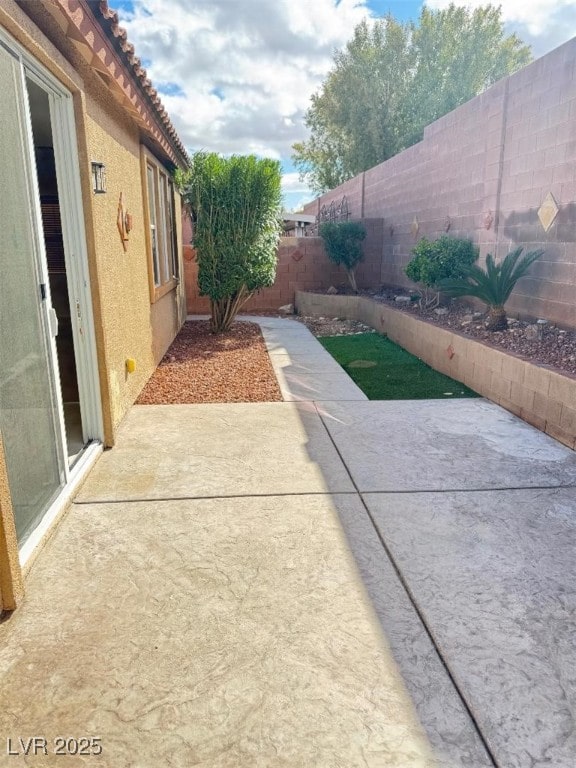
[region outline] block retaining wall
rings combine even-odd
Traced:
[[[359,296],[331,296],[298,291],[296,295],[296,307],[299,314],[314,316],[342,317],[363,322],[389,338],[437,370],[466,385],[488,399],[498,404],[572,449],[576,449],[576,378],[530,362],[522,358],[421,320],[409,314],[394,309],[368,298]]]
[[[276,278],[273,285],[258,292],[244,307],[244,311],[274,311],[284,305],[294,303],[296,290],[303,291],[321,289],[346,284],[348,280],[345,270],[332,264],[325,253],[322,239],[318,237],[282,237],[279,246]],[[382,220],[363,219],[363,223],[368,235],[363,245],[364,259],[358,267],[356,273],[358,287],[369,288],[380,284],[380,279],[382,252]],[[187,310],[188,314],[204,314],[209,312],[210,305],[208,298],[200,296],[197,281],[198,268],[191,246],[185,246],[184,255]]]

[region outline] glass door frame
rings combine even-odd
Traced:
[[[49,99],[56,170],[63,235],[66,269],[70,298],[72,325],[83,425],[87,440],[103,440],[103,422],[97,360],[94,322],[87,249],[74,112],[71,93],[61,85],[40,64],[24,54],[22,58],[25,76],[29,77],[48,94]]]
[[[21,84],[26,110],[23,140],[27,145],[29,160],[27,172],[37,254],[36,259],[40,282],[46,286],[47,300],[44,304],[43,320],[50,358],[57,422],[56,436],[59,443],[57,450],[62,460],[64,487],[37,527],[20,548],[20,561],[22,565],[27,561],[40,540],[60,511],[64,497],[69,496],[71,487],[92,463],[94,451],[86,450],[85,460],[78,461],[72,469],[68,466],[63,406],[56,349],[56,339],[51,330],[49,283],[38,186],[26,78],[31,79],[48,95],[64,246],[66,268],[70,299],[72,326],[84,439],[100,452],[104,436],[95,330],[90,281],[74,108],[72,94],[47,70],[4,30],[0,28],[0,45],[20,63]]]

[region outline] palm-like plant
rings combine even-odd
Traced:
[[[489,314],[487,328],[494,331],[505,329],[507,325],[507,318],[504,306],[519,279],[526,275],[531,265],[544,253],[540,250],[529,252],[521,257],[523,248],[519,247],[506,255],[501,264],[496,264],[492,255],[488,254],[486,258],[486,270],[474,264],[465,268],[463,278],[443,280],[439,285],[441,291],[453,297],[460,297],[469,296],[477,298],[489,306]]]

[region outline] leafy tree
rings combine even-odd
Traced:
[[[228,330],[241,306],[259,289],[272,285],[275,279],[278,241],[280,233],[281,176],[279,162],[268,159],[259,159],[254,156],[233,156],[224,158],[214,153],[199,152],[193,156],[190,169],[176,177],[194,221],[193,243],[196,249],[198,265],[198,281],[201,294],[209,297],[211,302],[211,326],[214,333]]]
[[[343,221],[341,222],[323,222],[319,228],[319,234],[323,239],[328,257],[332,262],[345,268],[352,289],[357,293],[357,286],[355,276],[356,267],[364,257],[360,243],[366,238],[366,232],[361,222],[351,221]]]
[[[491,330],[504,330],[507,326],[507,318],[504,306],[519,279],[526,275],[531,265],[543,254],[541,250],[530,252],[521,257],[523,248],[519,247],[509,253],[500,264],[496,264],[491,254],[487,254],[485,271],[476,264],[466,268],[462,277],[458,279],[445,280],[440,283],[441,290],[454,297],[470,296],[477,298],[489,306],[489,314],[487,328]]]
[[[334,67],[318,94],[312,95],[312,104],[306,115],[305,121],[310,131],[310,138],[307,142],[294,145],[294,161],[302,176],[306,176],[314,189],[320,191],[332,188],[365,169],[373,166],[394,154],[401,141],[400,131],[402,122],[399,118],[404,97],[405,73],[412,65],[408,41],[409,29],[390,17],[371,26],[364,22],[359,24],[345,50],[335,53]]]
[[[353,36],[344,49],[335,54],[333,67],[319,91],[314,97],[304,120],[311,133],[309,140],[294,145],[293,159],[302,176],[318,193],[334,187],[364,170],[374,166],[420,140],[425,126],[480,93],[498,80],[531,61],[531,51],[515,35],[505,36],[500,8],[489,5],[472,10],[451,4],[446,10],[432,11],[424,5],[418,22],[400,23],[390,15],[370,25],[364,21],[357,26]]]
[[[474,263],[478,257],[478,250],[470,240],[456,238],[444,235],[433,241],[423,237],[412,250],[412,258],[405,268],[406,275],[413,281],[419,284],[422,297],[421,306],[429,307],[437,305],[439,300],[439,291],[438,286],[443,280],[463,278],[466,268]]]

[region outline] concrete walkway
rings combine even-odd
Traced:
[[[45,736],[49,755],[0,757],[0,765],[53,766],[264,768],[442,767],[571,768],[576,754],[576,562],[576,455],[486,400],[369,402],[303,326],[290,320],[260,319],[285,403],[133,407],[122,425],[116,449],[105,453],[29,575],[26,604],[0,627],[0,737],[11,738],[11,750],[23,752],[17,737]],[[59,736],[101,737],[103,755],[64,758],[54,755],[52,739]]]

